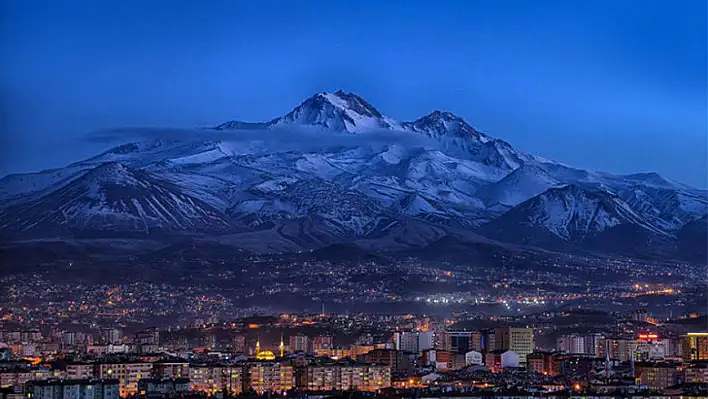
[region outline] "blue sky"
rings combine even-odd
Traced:
[[[342,89],[359,94],[386,114],[400,120],[414,119],[436,109],[450,110],[491,136],[503,138],[518,148],[576,166],[619,173],[656,171],[670,178],[701,187],[707,187],[707,34],[705,1],[479,1],[254,1],[31,1],[11,0],[0,2],[0,94],[2,109],[0,174],[59,166],[90,155],[97,149],[82,138],[97,129],[127,126],[210,126],[229,119],[256,121],[280,116],[315,92]]]

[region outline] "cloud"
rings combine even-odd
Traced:
[[[222,131],[210,129],[139,128],[127,128],[103,130],[87,135],[86,140],[91,143],[115,146],[127,143],[159,140],[168,141],[191,142],[218,141],[231,144],[243,150],[238,153],[282,152],[289,151],[318,152],[341,147],[380,146],[395,144],[410,148],[418,148],[439,149],[439,143],[424,136],[410,132],[402,131],[383,130],[357,134],[334,132],[316,128],[302,127],[286,128]]]

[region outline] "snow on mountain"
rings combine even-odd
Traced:
[[[547,173],[542,167],[532,164],[526,164],[521,166],[500,180],[489,185],[481,190],[480,196],[485,202],[491,206],[498,204],[506,206],[514,206],[528,199],[536,196],[553,187],[558,186],[560,182]]]
[[[315,179],[302,180],[296,179],[278,179],[273,181],[261,183],[248,191],[254,197],[236,205],[229,213],[241,218],[253,212],[246,207],[257,204],[259,212],[272,216],[286,216],[280,211],[287,210],[287,219],[316,215],[335,223],[342,229],[346,229],[350,235],[359,236],[366,235],[376,227],[382,219],[391,218],[395,216],[379,202],[357,191],[347,189],[341,186],[325,180]]]
[[[620,225],[632,225],[657,235],[667,236],[663,231],[640,217],[620,198],[606,191],[597,189],[586,189],[576,185],[569,185],[562,187],[552,188],[518,205],[483,227],[483,231],[493,237],[515,238],[512,240],[533,239],[535,235],[531,231],[541,232],[545,235],[554,236],[563,241],[581,242],[587,238]],[[521,232],[522,236],[513,237]]]
[[[621,176],[569,167],[513,148],[509,143],[481,133],[453,113],[436,111],[412,122],[400,123],[386,116],[356,94],[340,92],[316,94],[282,117],[261,123],[228,122],[211,129],[149,131],[145,129],[121,129],[112,136],[132,139],[93,157],[61,168],[37,173],[11,175],[0,179],[0,233],[69,234],[96,229],[137,232],[168,231],[187,233],[229,234],[232,240],[248,240],[250,250],[259,243],[249,232],[269,240],[267,248],[309,248],[354,240],[401,245],[407,242],[424,245],[423,239],[440,239],[442,231],[475,229],[482,225],[481,231],[503,241],[521,242],[526,237],[552,238],[561,242],[585,242],[619,227],[632,226],[621,234],[636,234],[640,242],[646,234],[670,240],[681,227],[707,215],[708,193],[647,173]]]
[[[458,138],[464,140],[470,139],[484,143],[488,142],[492,139],[479,132],[469,125],[461,118],[449,112],[444,112],[436,110],[431,113],[412,122],[405,122],[401,125],[404,129],[414,131],[439,140],[445,137],[449,137]]]
[[[58,188],[84,173],[90,166],[77,164],[61,168],[42,171],[34,173],[14,174],[7,175],[0,180],[0,203],[12,203],[13,200],[32,193],[36,193],[53,188]]]
[[[0,211],[0,232],[10,235],[14,233],[59,234],[63,232],[79,233],[89,231],[113,231],[149,233],[153,231],[226,229],[229,223],[211,206],[185,194],[177,187],[154,178],[146,172],[135,170],[116,162],[100,165],[63,187],[29,203],[14,205]]]
[[[663,229],[668,230],[678,230],[687,223],[705,216],[708,212],[708,196],[669,188],[663,188],[651,186],[636,185],[630,188],[616,190],[617,194],[625,200],[636,212]]]
[[[303,102],[287,114],[267,122],[252,123],[236,121],[231,121],[220,124],[214,129],[221,130],[274,128],[286,128],[296,126],[314,126],[338,132],[360,133],[378,129],[395,129],[399,123],[389,118],[384,116],[375,108],[359,96],[340,90],[334,93],[323,92],[314,95]]]
[[[226,122],[216,127],[217,130],[261,129],[280,128],[315,127],[335,132],[363,133],[381,130],[387,130],[414,133],[437,141],[445,153],[455,156],[470,159],[494,167],[501,168],[508,172],[527,162],[553,162],[546,159],[521,152],[515,149],[503,140],[495,139],[477,131],[461,118],[449,112],[435,111],[412,122],[399,122],[382,114],[374,107],[356,94],[340,91],[333,93],[319,93],[306,100],[287,114],[269,122],[255,123],[247,123],[235,121]]]
[[[653,224],[665,230],[677,230],[687,222],[700,218],[708,213],[708,191],[696,189],[681,183],[672,182],[655,173],[645,173],[629,175],[613,175],[609,173],[576,169],[557,164],[544,164],[543,169],[555,179],[565,184],[574,184],[601,189],[616,194],[629,204],[636,213]]]

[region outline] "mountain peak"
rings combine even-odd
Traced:
[[[435,110],[427,115],[419,119],[437,120],[454,121],[460,121],[466,123],[462,118],[450,112],[446,111]]]
[[[353,133],[359,133],[379,129],[393,129],[397,123],[381,114],[378,110],[362,98],[354,93],[347,93],[340,89],[336,93],[324,92],[318,93],[303,102],[286,115],[269,123],[271,127],[314,126],[329,130]]]
[[[120,162],[114,161],[103,163],[90,170],[77,181],[82,181],[86,184],[102,184],[106,183],[127,186],[137,184],[144,173],[133,169]]]
[[[327,100],[331,104],[336,107],[347,110],[350,110],[364,116],[382,118],[383,116],[379,111],[360,96],[354,93],[347,93],[340,89],[334,93],[323,92],[318,94]]]
[[[422,133],[430,137],[439,138],[445,136],[449,136],[461,138],[471,138],[477,141],[483,142],[490,141],[487,136],[477,131],[462,118],[450,112],[437,110],[412,122],[407,122],[402,125],[407,129]]]
[[[572,241],[579,242],[621,225],[630,225],[652,234],[665,235],[662,231],[638,215],[630,206],[617,196],[602,189],[586,188],[576,184],[570,184],[560,187],[553,187],[540,194],[521,203],[483,227],[493,237],[518,227],[518,235],[513,241],[528,243],[536,239],[543,239],[549,235],[566,242]]]

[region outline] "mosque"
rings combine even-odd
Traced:
[[[257,338],[256,347],[256,360],[271,361],[276,359],[275,355],[272,351],[266,350],[261,350],[259,337]],[[283,335],[281,333],[281,338],[279,347],[280,357],[284,357],[284,350],[285,348],[283,339]]]

